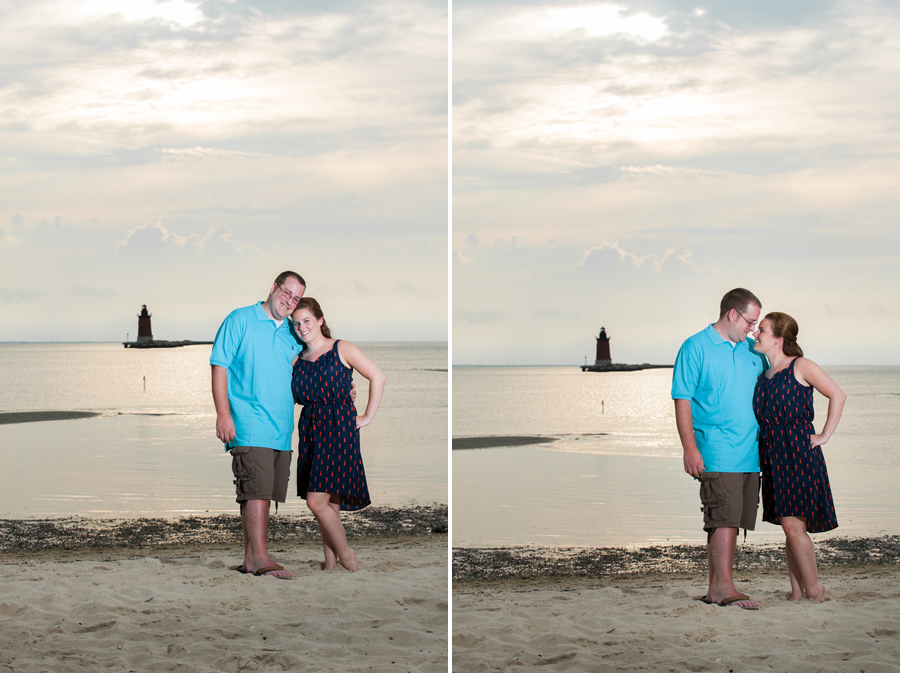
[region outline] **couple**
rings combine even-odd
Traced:
[[[722,298],[718,321],[684,342],[675,363],[672,388],[678,432],[684,449],[684,471],[700,481],[700,494],[708,542],[709,586],[703,602],[758,610],[758,603],[735,589],[732,572],[738,529],[754,530],[759,497],[760,465],[762,472],[763,520],[783,527],[793,601],[805,597],[823,603],[826,589],[818,580],[814,548],[808,533],[832,530],[838,527],[821,447],[836,429],[847,396],[819,366],[805,357],[797,342],[797,322],[785,313],[769,313],[760,321],[761,301],[747,289],[736,288]],[[813,425],[813,388],[829,399],[827,417],[821,433],[816,434]]]
[[[325,554],[324,570],[331,570],[338,563],[351,572],[358,570],[354,549],[349,548],[339,511],[361,509],[370,503],[359,446],[359,429],[372,422],[380,403],[386,377],[370,359],[351,343],[333,339],[318,303],[313,298],[303,298],[307,283],[295,272],[285,271],[276,278],[266,300],[231,312],[218,330],[210,358],[213,396],[217,413],[216,434],[231,453],[244,539],[244,559],[238,571],[290,580],[292,574],[270,559],[266,546],[270,500],[284,503],[289,479],[295,401],[304,405],[299,422],[298,495],[304,498],[320,526]],[[366,412],[358,417],[354,405],[355,391],[351,391],[353,368],[370,381]]]

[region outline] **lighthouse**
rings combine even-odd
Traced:
[[[607,366],[612,364],[610,352],[609,339],[605,331],[605,327],[601,327],[600,335],[596,339],[596,355],[595,366],[599,367],[603,366]]]
[[[171,348],[195,345],[212,345],[213,341],[203,341],[183,340],[179,341],[161,340],[154,339],[151,324],[151,315],[148,311],[147,306],[143,304],[141,312],[137,315],[138,319],[138,335],[135,341],[127,341],[122,343],[125,348],[136,348],[140,349],[155,348]]]
[[[143,304],[141,312],[138,315],[138,331],[137,342],[152,342],[153,338],[151,324],[151,315],[148,311],[147,306]]]
[[[623,372],[638,371],[646,369],[651,369],[672,368],[673,365],[640,364],[612,363],[610,352],[609,337],[606,332],[605,327],[601,327],[600,334],[596,337],[596,357],[594,365],[587,365],[587,356],[585,356],[585,364],[580,366],[582,371],[595,372]]]

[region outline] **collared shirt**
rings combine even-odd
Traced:
[[[752,401],[756,380],[768,366],[763,356],[752,349],[754,341],[749,338],[735,345],[721,337],[712,325],[687,339],[679,351],[673,372],[672,399],[690,399],[695,436],[706,470],[712,472],[759,472],[758,437],[758,426],[752,406]]]
[[[237,446],[256,446],[289,452],[293,432],[294,402],[291,390],[292,362],[302,349],[290,330],[290,322],[285,318],[279,324],[269,317],[261,303],[238,309],[229,314],[218,330],[212,350],[210,364],[226,368],[228,375],[228,397],[236,434],[235,440],[226,445],[225,450]]]

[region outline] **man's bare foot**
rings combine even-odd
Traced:
[[[330,571],[334,569],[337,565],[336,561],[330,562],[327,560],[321,564],[320,567],[323,571]]]
[[[818,587],[812,591],[814,592],[807,591],[807,598],[815,601],[820,603],[824,603],[825,599],[825,585],[820,583],[816,586]]]
[[[338,560],[344,568],[351,572],[355,572],[359,570],[359,567],[356,561],[355,551],[349,548],[349,554],[345,553]]]

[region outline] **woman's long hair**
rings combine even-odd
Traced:
[[[769,320],[772,325],[772,333],[774,337],[783,338],[783,352],[786,356],[793,357],[802,357],[803,353],[802,349],[797,342],[797,335],[799,331],[798,325],[795,319],[786,313],[776,312],[771,312],[766,315],[764,319]]]
[[[302,297],[295,310],[295,311],[303,308],[309,310],[317,320],[322,318],[323,322],[321,328],[322,334],[327,338],[332,338],[330,329],[324,320],[324,316],[321,308],[318,302],[313,297]]]

